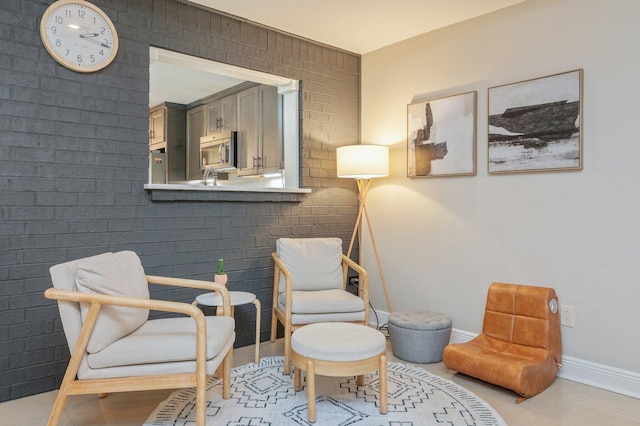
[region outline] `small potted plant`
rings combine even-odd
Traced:
[[[214,276],[214,282],[224,285],[226,285],[227,281],[227,275],[224,271],[224,260],[219,258],[218,263],[217,270]]]

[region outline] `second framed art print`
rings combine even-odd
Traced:
[[[407,144],[408,162],[407,177],[426,177],[472,175],[476,174],[476,91],[451,96],[409,104],[407,108]]]
[[[526,81],[489,88],[488,93],[488,173],[539,172],[565,170],[581,170],[583,162],[582,155],[582,69]]]

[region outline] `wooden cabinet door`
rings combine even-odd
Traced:
[[[220,131],[220,126],[222,118],[221,104],[219,100],[218,101],[214,101],[206,105],[207,123],[206,131],[206,135],[217,133]]]
[[[283,168],[282,159],[282,128],[281,124],[282,120],[281,107],[276,87],[272,86],[260,86],[261,133],[260,154],[261,159],[260,164],[261,166],[260,173],[265,173],[276,172]]]
[[[218,133],[226,133],[236,130],[236,95],[232,95],[221,99],[211,102],[206,105],[207,111],[207,135]]]
[[[149,149],[155,153],[160,152],[164,155],[163,160],[157,164],[163,163],[166,169],[166,182],[184,181],[186,168],[186,145],[185,106],[180,104],[166,102],[161,106],[150,111],[149,120]],[[156,169],[154,173],[159,173]]]
[[[151,111],[149,121],[149,144],[151,145],[162,142],[166,141],[165,132],[165,122],[166,108],[163,107],[158,109]]]
[[[237,96],[233,95],[224,98],[220,100],[221,125],[220,130],[224,132],[236,131],[236,102]]]
[[[258,98],[259,94],[257,86],[239,93],[237,99],[237,135],[238,175],[251,175],[257,173],[257,169],[260,159],[260,154],[258,150],[259,126],[259,116],[258,112],[259,108]]]
[[[187,113],[187,158],[186,171],[188,180],[198,180],[202,178],[201,162],[200,155],[200,138],[206,134],[205,121],[205,106],[201,106],[190,110]]]

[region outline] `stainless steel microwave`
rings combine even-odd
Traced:
[[[200,160],[201,170],[212,168],[223,171],[237,168],[236,155],[236,146],[237,132],[232,131],[227,133],[218,133],[201,137],[200,140]]]

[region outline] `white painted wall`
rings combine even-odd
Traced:
[[[564,355],[640,373],[640,99],[640,5],[637,0],[533,0],[366,54],[362,58],[362,143],[387,144],[391,150],[391,177],[374,180],[367,203],[394,310],[427,309],[449,313],[457,329],[480,333],[487,288],[494,281],[555,287],[561,304],[575,306],[576,328],[562,327]],[[584,68],[584,171],[498,175],[487,175],[487,87],[578,69]],[[478,91],[477,176],[409,179],[406,175],[406,105],[412,102],[471,91]],[[373,306],[387,310],[373,253],[366,237],[362,259],[371,276]]]

